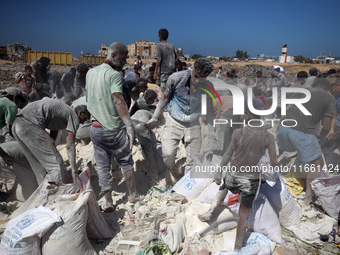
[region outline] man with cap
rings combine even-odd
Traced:
[[[311,88],[314,82],[314,81],[318,74],[319,70],[317,68],[313,67],[309,70],[310,77],[308,77],[304,84],[304,87],[307,88]]]

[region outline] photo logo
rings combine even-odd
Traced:
[[[311,115],[311,113],[302,105],[311,99],[311,94],[309,90],[303,88],[289,87],[281,88],[281,106],[282,115],[286,115],[287,105],[294,105],[305,115]],[[272,104],[270,108],[266,110],[258,110],[254,108],[253,103],[253,92],[251,87],[248,87],[248,93],[247,102],[250,112],[256,115],[261,116],[269,115],[275,112],[278,106],[278,88],[272,88]],[[241,89],[233,85],[226,84],[225,89],[230,91],[232,95],[233,99],[233,115],[244,115],[244,107],[245,97]],[[206,116],[207,112],[207,99],[206,94],[202,94],[201,97],[202,104],[201,105],[201,114]],[[287,94],[293,94],[296,93],[301,93],[306,96],[303,98],[297,98],[291,99],[287,98]],[[216,94],[222,106],[221,99],[215,89],[208,85],[204,84],[205,85]],[[205,89],[202,89],[214,99],[215,105],[217,104],[211,93]]]
[[[213,91],[215,95],[216,95],[219,100],[219,101],[221,104],[222,105],[223,105],[220,97],[216,90],[211,86],[205,83],[203,85],[207,87],[212,91]],[[217,103],[213,95],[208,90],[203,88],[198,88],[200,89],[207,93],[212,99],[214,102],[216,106],[217,104]]]

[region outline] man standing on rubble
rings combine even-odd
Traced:
[[[201,142],[201,127],[199,121],[199,117],[201,117],[201,94],[204,93],[202,89],[209,90],[214,86],[206,80],[206,79],[213,69],[211,61],[205,58],[200,58],[195,61],[193,71],[187,70],[180,72],[176,72],[169,77],[162,91],[162,95],[152,119],[148,123],[151,127],[158,122],[159,118],[163,112],[166,105],[168,105],[168,114],[162,137],[162,149],[164,162],[169,170],[165,172],[167,185],[174,185],[176,181],[174,176],[175,174],[175,158],[179,142],[183,139],[186,151],[186,162],[184,166],[185,173],[189,171],[193,164],[194,156],[200,152]],[[213,118],[212,106],[206,108],[212,112],[207,114],[207,117]],[[209,99],[207,105],[212,105]]]
[[[170,43],[168,42],[167,41],[169,34],[168,30],[164,28],[159,30],[158,34],[159,40],[162,43],[157,44],[156,49],[155,57],[157,61],[154,74],[154,80],[156,81],[158,77],[158,67],[159,69],[159,76],[161,88],[163,89],[169,76],[173,73],[176,72],[176,63],[177,55],[175,47]]]
[[[113,42],[108,49],[108,55],[106,61],[101,65],[89,70],[86,77],[86,88],[87,92],[88,108],[91,114],[92,125],[91,130],[91,139],[93,143],[95,156],[101,191],[105,198],[105,204],[103,208],[104,211],[114,211],[114,207],[111,193],[113,189],[113,180],[110,174],[111,158],[113,155],[121,167],[123,171],[124,178],[127,185],[130,197],[129,202],[135,202],[138,198],[135,184],[132,154],[132,148],[134,137],[134,132],[133,127],[123,95],[123,86],[121,74],[119,72],[126,63],[128,51],[124,44],[117,42]]]

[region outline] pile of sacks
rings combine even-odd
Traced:
[[[5,231],[3,234],[0,247],[0,254],[12,255],[19,254],[44,254],[48,255],[53,254],[63,255],[70,254],[77,254],[92,255],[97,254],[90,244],[89,239],[104,239],[113,237],[111,231],[101,213],[95,196],[90,184],[90,178],[87,170],[80,175],[75,183],[58,186],[44,182],[39,187],[25,203],[11,215],[11,219],[8,223]]]

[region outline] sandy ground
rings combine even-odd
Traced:
[[[315,64],[285,63],[282,64],[273,62],[249,62],[242,61],[238,62],[213,62],[214,67],[219,67],[224,65],[228,65],[237,67],[254,64],[259,65],[261,65],[267,67],[271,67],[275,65],[279,65],[283,67],[284,68],[286,72],[290,72],[295,73],[300,71],[304,71],[308,72],[311,67],[315,67],[321,71],[322,72],[328,71],[328,70],[333,68],[338,69],[340,69],[340,64]],[[156,60],[152,59],[143,59],[143,64],[147,65],[151,65]],[[195,61],[183,61],[188,64],[193,65]],[[128,60],[128,62],[131,66],[134,62],[134,60]]]

